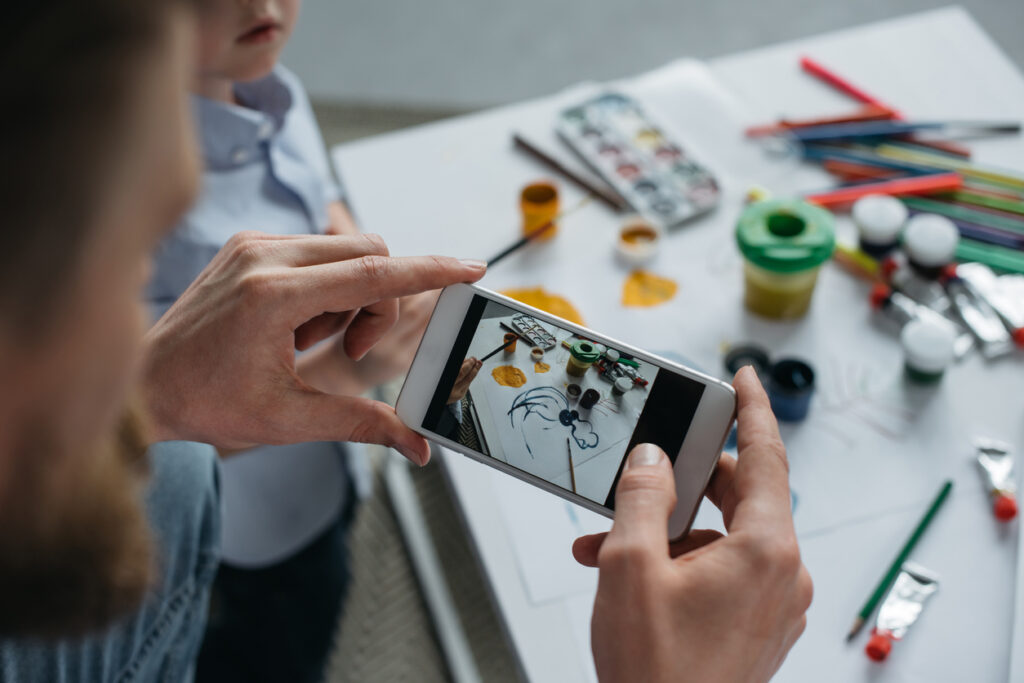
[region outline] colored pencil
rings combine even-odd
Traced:
[[[875,153],[884,158],[905,161],[911,163],[924,164],[935,167],[958,172],[967,177],[1004,187],[1008,187],[1017,190],[1024,190],[1024,176],[1019,175],[999,169],[983,167],[975,164],[951,158],[945,155],[926,152],[914,152],[898,146],[882,144],[875,149]]]
[[[901,136],[917,133],[931,133],[954,137],[1019,134],[1021,130],[1020,122],[996,121],[991,122],[969,121],[933,121],[921,122],[899,121],[864,121],[786,130],[783,134],[802,142],[843,141],[858,141],[866,138],[870,139]]]
[[[575,206],[567,210],[562,212],[550,221],[533,229],[511,244],[503,250],[488,260],[486,265],[490,268],[513,253],[532,241],[554,226],[557,221],[573,213],[583,207],[593,199],[593,195],[587,195]]]
[[[1024,235],[1024,217],[1020,218],[1000,215],[973,208],[923,198],[909,197],[902,200],[910,209],[938,214],[954,220],[959,220]]]
[[[846,638],[847,642],[851,641],[862,628],[897,577],[901,568],[947,498],[953,485],[952,481],[947,480],[943,485],[925,513],[868,599],[858,614]]]
[[[918,176],[858,184],[806,195],[805,199],[810,202],[829,209],[846,206],[860,198],[869,194],[910,195],[957,189],[962,185],[962,179],[957,173],[938,173],[925,176]]]
[[[748,127],[745,131],[746,137],[758,137],[775,134],[788,130],[827,125],[869,121],[888,120],[893,119],[893,112],[886,108],[873,105],[868,105],[851,114],[813,119],[799,120],[793,120],[783,119],[773,124],[754,126]]]
[[[898,111],[868,93],[808,56],[801,56],[800,64],[804,71],[809,73],[839,91],[862,103],[886,109],[892,112],[896,118],[902,118]]]
[[[516,148],[530,156],[571,182],[584,191],[594,196],[615,211],[625,211],[630,209],[629,204],[611,189],[602,188],[563,165],[563,164],[534,145],[515,132],[513,139]]]
[[[1006,213],[1024,215],[1024,201],[1009,199],[971,189],[964,189],[939,196],[943,201],[947,200],[960,205],[971,205],[1000,211]]]
[[[1024,274],[1024,254],[1014,250],[990,244],[986,244],[970,239],[961,239],[956,252],[956,258],[960,261],[968,261],[982,263],[996,270],[1018,274]]]
[[[805,159],[823,162],[830,159],[875,166],[879,168],[903,172],[908,174],[925,175],[932,174],[946,170],[936,166],[899,159],[884,157],[879,155],[872,148],[862,147],[846,147],[831,145],[808,144],[802,146],[801,151]]]
[[[569,469],[571,481],[571,485],[573,493],[577,493],[576,486],[574,468],[571,450],[571,445],[570,440],[568,437],[566,440],[568,457],[569,463]]]
[[[871,179],[875,180],[890,179],[906,175],[907,173],[890,169],[885,169],[875,166],[830,158],[823,160],[822,166],[828,172],[849,181],[866,180]]]

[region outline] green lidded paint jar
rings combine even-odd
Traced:
[[[581,340],[572,344],[570,348],[570,355],[566,367],[566,372],[573,376],[582,377],[593,363],[597,361],[600,357],[600,353],[595,345],[589,341]]]
[[[745,306],[752,312],[771,318],[796,318],[805,314],[810,304],[820,266],[831,257],[835,244],[834,220],[832,214],[823,208],[795,199],[769,199],[751,204],[742,214],[736,227],[736,240],[745,259]]]

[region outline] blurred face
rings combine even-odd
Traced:
[[[2,386],[20,388],[0,399],[0,632],[17,627],[17,619],[44,633],[50,624],[75,631],[93,627],[137,604],[151,577],[151,552],[140,498],[145,442],[138,419],[127,407],[139,360],[144,315],[141,303],[151,250],[191,203],[197,184],[197,163],[185,91],[193,68],[194,30],[191,18],[175,13],[164,38],[143,56],[132,73],[131,96],[110,145],[111,164],[98,214],[89,218],[90,230],[69,287],[52,313],[58,320],[46,337],[22,346],[0,340]]]
[[[269,73],[278,60],[280,53],[291,34],[299,10],[300,0],[198,0],[199,31],[198,70],[200,79],[217,79],[232,82],[244,82],[261,78]]]

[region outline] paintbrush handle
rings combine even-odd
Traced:
[[[518,340],[518,335],[517,338],[508,341],[496,349],[490,352],[486,355],[483,358],[479,359],[481,363],[487,360],[491,357],[507,348],[509,346],[513,344]]]
[[[629,209],[629,205],[622,198],[615,195],[609,190],[599,187],[566,167],[560,162],[538,148],[518,134],[513,134],[513,140],[516,148],[527,154],[574,184],[586,192],[593,195],[615,211],[623,211]]]

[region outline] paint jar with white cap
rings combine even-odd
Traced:
[[[908,221],[903,234],[903,249],[913,270],[923,277],[936,280],[942,273],[943,269],[954,260],[960,237],[959,232],[955,224],[947,218],[934,214],[923,213],[914,216]]]
[[[906,377],[915,382],[925,384],[932,384],[940,381],[946,370],[953,362],[955,357],[956,331],[952,325],[943,321],[926,318],[913,320],[906,324],[901,333],[901,342],[904,352]]]
[[[851,216],[858,232],[860,248],[865,253],[877,259],[881,259],[898,246],[899,240],[908,216],[908,210],[904,204],[894,197],[888,195],[872,194],[863,197],[855,202],[851,211]]]

